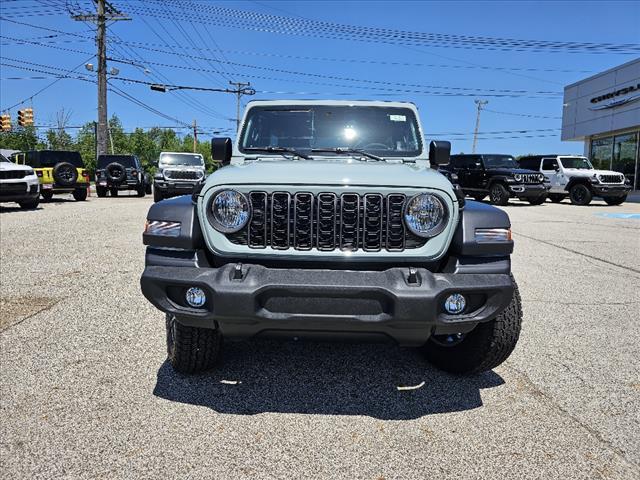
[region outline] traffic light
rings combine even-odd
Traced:
[[[11,131],[12,127],[10,114],[4,114],[0,115],[0,126],[1,126],[0,130],[4,132],[7,131]]]
[[[18,125],[22,127],[33,126],[34,122],[33,109],[29,107],[18,111]]]

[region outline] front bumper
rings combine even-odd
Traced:
[[[139,180],[135,179],[127,179],[123,181],[118,183],[114,183],[105,179],[100,179],[96,180],[96,187],[112,189],[123,190],[135,190],[140,188],[141,184]]]
[[[453,274],[433,273],[423,268],[415,268],[415,279],[408,268],[393,268],[383,271],[351,271],[316,269],[288,269],[268,268],[258,265],[227,264],[219,268],[164,266],[146,266],[141,279],[142,291],[146,298],[160,310],[177,316],[182,323],[203,328],[218,328],[225,337],[234,339],[258,336],[307,336],[332,339],[360,337],[364,338],[391,339],[403,346],[422,346],[432,333],[449,333],[470,331],[478,322],[491,320],[508,306],[513,294],[512,280],[508,274]],[[468,299],[469,310],[459,315],[448,315],[443,308],[444,299],[453,292],[463,293]],[[184,292],[191,286],[201,287],[208,297],[205,306],[199,309],[189,307],[184,301]]]
[[[622,184],[618,185],[596,184],[592,184],[592,188],[595,195],[603,197],[620,197],[626,195],[631,190],[631,186]]]
[[[175,196],[189,194],[193,192],[194,187],[202,182],[202,180],[193,181],[183,180],[179,181],[155,180],[154,183],[154,188],[160,191],[166,196]]]
[[[543,184],[509,184],[509,190],[512,195],[521,199],[538,198],[544,195],[547,195],[549,188]]]
[[[20,202],[34,200],[39,197],[39,184],[33,182],[27,183],[23,191],[16,191],[15,188],[12,188],[10,183],[0,183],[0,202]]]

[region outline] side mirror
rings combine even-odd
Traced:
[[[212,160],[223,165],[224,166],[229,164],[231,159],[232,153],[232,140],[227,137],[222,138],[213,138],[211,142],[211,146]]]
[[[446,141],[431,141],[429,147],[429,160],[432,168],[436,168],[436,169],[440,166],[448,165],[450,161],[451,142]]]
[[[555,165],[554,168],[555,171],[558,172],[560,171],[560,169],[558,165]]]

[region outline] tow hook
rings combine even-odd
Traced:
[[[243,280],[244,274],[243,270],[242,266],[243,267],[241,263],[237,263],[239,264],[236,264],[232,272],[231,273],[231,280],[234,281],[239,281]]]
[[[409,267],[409,273],[407,279],[407,283],[411,285],[419,286],[421,283],[421,279],[419,274],[417,268],[413,267]]]

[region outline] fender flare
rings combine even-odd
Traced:
[[[194,250],[205,249],[205,244],[196,209],[197,208],[192,201],[191,195],[183,195],[155,203],[151,206],[147,215],[147,221],[172,222],[180,222],[180,231],[179,236],[175,237],[152,235],[147,233],[143,233],[143,243],[149,246],[182,249],[183,250]]]
[[[589,189],[590,191],[594,191],[592,189],[592,185],[588,178],[586,177],[569,177],[569,180],[567,184],[564,189],[565,191],[569,192],[574,185],[578,184],[582,184],[586,185]]]

